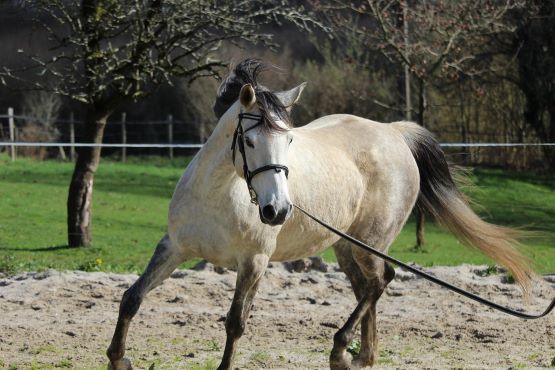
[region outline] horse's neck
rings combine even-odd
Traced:
[[[203,147],[200,157],[197,170],[199,174],[211,176],[210,181],[222,179],[230,179],[237,175],[233,164],[231,147],[235,126],[234,122],[230,120],[225,121],[221,120],[216,127]]]

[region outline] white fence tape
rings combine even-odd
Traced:
[[[174,144],[152,143],[125,144],[111,143],[103,143],[99,144],[95,143],[58,143],[24,142],[0,142],[0,146],[29,147],[91,147],[114,148],[189,148],[198,149],[202,148],[203,144]]]
[[[439,143],[443,147],[532,147],[551,146],[555,146],[555,143]]]
[[[138,143],[134,144],[130,143],[123,144],[113,143],[62,143],[40,142],[12,142],[0,141],[0,147],[4,146],[25,147],[91,147],[114,148],[183,148],[198,149],[202,148],[203,144],[175,144],[153,143]],[[443,147],[532,147],[555,146],[555,143],[439,143]]]

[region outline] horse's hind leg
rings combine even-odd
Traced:
[[[107,355],[110,361],[107,369],[120,370],[128,370],[132,369],[130,361],[124,357],[126,339],[127,333],[131,320],[137,312],[145,295],[151,290],[163,282],[173,271],[177,266],[185,260],[174,245],[173,247],[166,235],[159,243],[145,271],[139,278],[123,295],[120,305],[119,314],[114,334],[110,345],[107,351]]]
[[[370,305],[362,320],[361,327],[361,348],[359,354],[353,361],[353,367],[360,368],[373,365],[376,359],[378,347],[378,341],[376,325],[376,304],[386,287],[393,279],[395,275],[395,271],[391,265],[379,258],[366,252],[357,249],[353,251],[354,257],[362,272],[366,277],[366,284],[364,289],[370,293],[368,297]]]
[[[256,293],[260,279],[263,275],[267,267],[269,257],[260,253],[239,263],[234,297],[225,322],[227,338],[223,357],[218,370],[231,369],[238,339],[242,336],[254,297]]]
[[[330,368],[339,369],[359,368],[373,365],[377,348],[376,323],[376,303],[389,281],[393,279],[394,271],[390,266],[379,259],[365,252],[355,257],[352,253],[361,253],[357,250],[353,250],[347,242],[341,241],[334,246],[339,264],[351,282],[358,304],[344,326],[334,335],[334,345],[330,357]],[[351,362],[350,357],[345,350],[354,337],[355,330],[359,323],[361,324],[361,349],[358,356]]]
[[[350,245],[347,241],[340,240],[334,245],[334,249],[337,260],[342,270],[347,276],[351,283],[357,302],[361,302],[365,296],[364,288],[366,284],[366,280],[353,258]],[[352,340],[354,335],[354,331],[360,318],[351,316],[349,320],[334,336],[334,345],[330,357],[330,369],[346,369],[350,368],[351,361],[350,356],[347,352],[347,347]],[[364,314],[364,307],[357,307],[358,311],[363,310],[362,314]]]

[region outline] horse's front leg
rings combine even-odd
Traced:
[[[231,369],[238,339],[242,336],[253,300],[257,290],[260,279],[263,275],[268,265],[269,257],[263,254],[259,254],[240,262],[238,268],[235,292],[233,300],[225,322],[227,338],[223,357],[218,370]]]
[[[107,351],[107,355],[110,361],[108,366],[108,370],[131,370],[132,366],[130,361],[124,357],[127,334],[131,320],[137,312],[145,295],[151,290],[163,282],[174,270],[181,263],[185,260],[178,248],[170,243],[167,234],[159,243],[145,271],[139,278],[124,294],[120,304],[119,315],[113,337],[110,345]]]

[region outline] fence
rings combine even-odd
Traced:
[[[110,125],[120,126],[119,136],[121,143],[113,143],[107,142],[99,144],[76,142],[76,126],[83,123],[74,119],[74,115],[70,114],[69,120],[58,120],[59,123],[68,125],[69,129],[68,142],[30,142],[18,141],[16,120],[35,121],[40,121],[40,119],[19,115],[15,115],[13,108],[8,108],[7,115],[0,115],[0,149],[7,146],[12,161],[16,160],[16,148],[21,147],[56,147],[60,148],[60,152],[64,153],[63,148],[70,148],[70,157],[73,161],[75,157],[75,148],[82,147],[95,147],[121,149],[121,161],[126,161],[128,148],[150,148],[167,149],[167,153],[170,158],[174,158],[174,149],[201,149],[203,144],[199,143],[174,143],[174,131],[176,123],[181,124],[184,122],[175,121],[172,115],[168,115],[167,119],[163,121],[128,122],[126,113],[122,113],[120,120],[110,122]],[[165,125],[167,142],[163,143],[158,142],[154,143],[132,143],[128,142],[128,127],[132,125]],[[476,143],[448,142],[440,145],[448,150],[452,148],[458,148],[479,150],[481,148],[514,148],[514,150],[518,150],[522,148],[534,148],[535,151],[544,147],[555,147],[555,143]],[[8,123],[8,140],[1,141],[4,137],[2,126],[2,119],[7,119]],[[497,156],[501,153],[496,152]]]
[[[119,120],[110,121],[106,129],[104,137],[108,142],[98,146],[106,148],[112,148],[121,149],[121,160],[126,161],[129,148],[154,148],[167,149],[167,153],[170,158],[174,158],[174,149],[199,149],[203,144],[191,143],[175,143],[176,136],[182,139],[199,134],[181,121],[175,120],[171,114],[167,116],[167,120],[153,121],[127,121],[127,113],[123,112]],[[20,128],[29,123],[43,123],[40,118],[14,114],[14,108],[8,108],[7,114],[0,114],[0,148],[7,147],[12,161],[16,158],[16,147],[58,147],[65,158],[64,148],[70,148],[69,156],[73,160],[75,156],[75,148],[90,146],[96,146],[96,144],[78,143],[80,130],[79,126],[84,125],[82,121],[76,120],[73,113],[69,114],[69,119],[63,120],[56,120],[55,125],[59,127],[61,132],[61,138],[67,141],[45,142],[19,140],[21,135],[18,129],[18,120]],[[148,143],[144,142],[149,136],[155,138],[156,142]],[[164,127],[162,130],[147,128],[145,131],[144,126]],[[142,130],[128,130],[133,126],[143,126]],[[130,142],[130,135],[140,142]],[[4,129],[4,124],[7,120],[7,130]]]

